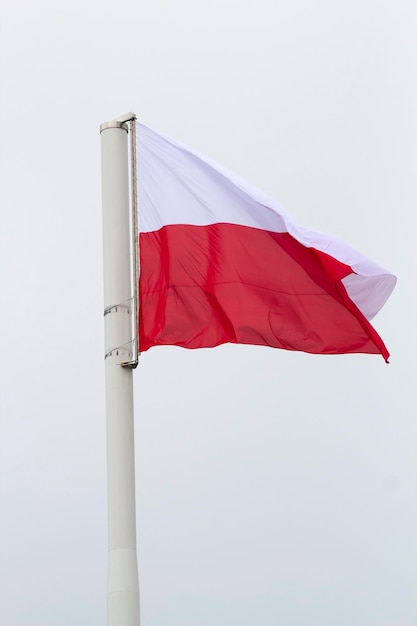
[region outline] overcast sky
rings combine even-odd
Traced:
[[[230,346],[198,351],[157,347],[144,354],[135,375],[137,491],[139,566],[142,626],[267,626],[414,626],[417,622],[416,388],[416,293],[417,47],[414,1],[243,0],[118,2],[4,2],[1,21],[0,140],[1,157],[0,300],[1,323],[0,396],[0,623],[9,626],[100,626],[105,623],[107,548],[101,197],[99,124],[132,110],[142,122],[189,145],[235,171],[283,203],[300,224],[338,236],[399,276],[397,288],[373,323],[392,354],[390,366],[378,355],[317,356],[249,346]]]

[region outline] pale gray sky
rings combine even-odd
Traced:
[[[189,0],[134,2],[5,2],[1,24],[1,226],[0,543],[0,623],[9,626],[104,625],[106,582],[106,494],[99,124],[133,109],[141,121],[207,154],[280,200],[302,225],[338,236],[399,275],[398,287],[373,323],[393,355],[389,367],[377,356],[314,356],[255,347],[227,346],[201,352],[159,347],[144,354],[135,376],[139,566],[143,626],[270,625],[305,626],[414,626],[417,622],[416,441],[415,357],[416,263],[415,259],[417,139],[416,10],[413,2],[251,1],[226,0],[203,3]]]

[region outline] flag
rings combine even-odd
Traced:
[[[345,244],[330,236],[305,229],[297,225],[281,205],[233,173],[187,147],[137,123],[137,155],[139,226],[139,348],[141,352],[158,345],[173,345],[188,348],[212,347],[225,343],[253,344],[320,354],[376,353],[388,360],[389,354],[382,340],[369,322],[385,303],[395,285],[395,276]]]

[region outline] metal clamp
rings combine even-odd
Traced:
[[[105,316],[109,314],[113,311],[118,313],[118,309],[125,309],[127,314],[131,314],[131,307],[127,304],[123,303],[119,303],[119,304],[109,306],[104,309],[104,316]],[[131,299],[126,302],[133,300]]]

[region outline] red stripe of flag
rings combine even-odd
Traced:
[[[241,225],[218,223],[206,226],[174,225],[165,226],[156,231],[140,233],[140,278],[139,347],[142,352],[155,345],[174,345],[189,348],[213,347],[225,343],[253,344],[321,354],[360,353],[380,353],[387,361],[389,354],[382,340],[348,295],[341,280],[352,272],[351,268],[323,252],[303,245],[287,233],[278,233]]]

